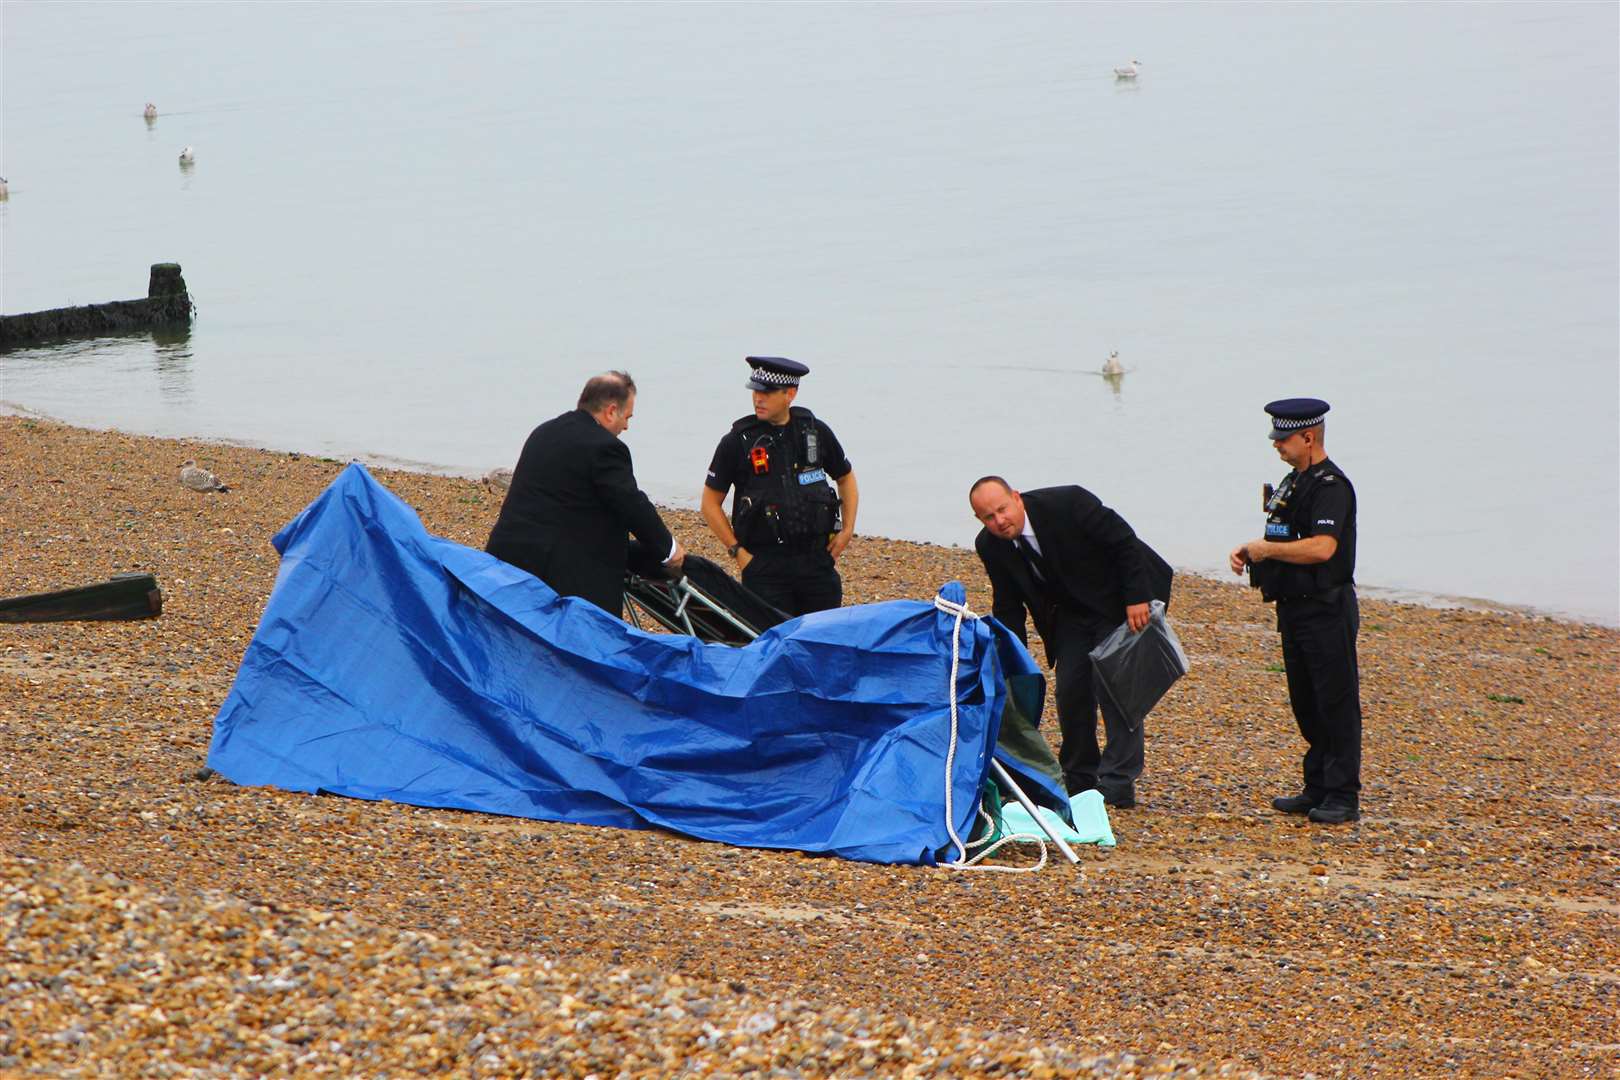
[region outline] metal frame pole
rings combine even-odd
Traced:
[[[1078,864],[1079,860],[1076,854],[1070,846],[1057,832],[1053,830],[1037,811],[1036,807],[1000,762],[995,759],[992,750],[991,765],[999,782],[1007,786],[1013,795],[1030,815],[1037,825],[1056,846],[1070,864]]]

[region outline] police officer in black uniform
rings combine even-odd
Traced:
[[[859,496],[854,471],[831,429],[807,409],[793,405],[806,365],[786,358],[749,356],[754,412],[736,421],[716,449],[702,492],[701,511],[708,526],[738,564],[745,586],[791,616],[840,606],[843,591],[835,563],[853,536]],[[729,521],[722,504],[730,489],[735,489]]]
[[[1323,436],[1328,403],[1311,397],[1277,400],[1264,407],[1273,420],[1270,437],[1279,454],[1293,469],[1275,489],[1265,485],[1265,537],[1237,546],[1228,556],[1233,573],[1249,572],[1264,601],[1275,602],[1291,706],[1308,748],[1303,761],[1304,784],[1299,794],[1274,798],[1271,805],[1281,812],[1307,815],[1312,822],[1335,824],[1354,822],[1360,815],[1361,715],[1357,658],[1358,606],[1353,582],[1356,542],[1356,496],[1348,477],[1327,457]]]

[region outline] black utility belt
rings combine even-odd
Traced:
[[[802,552],[816,551],[824,549],[832,533],[823,535],[813,534],[785,538],[773,541],[768,539],[754,547],[746,544],[744,546],[755,552],[767,550]]]
[[[1346,585],[1339,585],[1326,590],[1310,593],[1275,597],[1275,601],[1278,605],[1308,601],[1331,603],[1337,602],[1341,598]]]

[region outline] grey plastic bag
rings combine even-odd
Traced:
[[[1153,599],[1149,624],[1138,633],[1132,633],[1127,623],[1123,623],[1089,653],[1093,665],[1094,681],[1100,698],[1104,696],[1116,706],[1133,731],[1174,683],[1189,670],[1188,658],[1166,617],[1164,602]]]

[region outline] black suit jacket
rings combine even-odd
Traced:
[[[485,550],[539,577],[560,594],[583,597],[614,614],[621,613],[629,532],[662,559],[673,541],[651,501],[636,485],[629,448],[585,411],[577,409],[539,425],[527,439],[513,473],[512,481]]]
[[[1090,622],[1111,627],[1124,621],[1126,606],[1158,599],[1168,603],[1173,575],[1168,563],[1137,537],[1129,524],[1084,488],[1072,485],[1031,490],[1021,493],[1026,512],[1040,547],[1049,581],[1042,587],[1011,540],[1003,540],[983,528],[974,543],[993,588],[993,615],[1027,643],[1025,615],[1026,608],[1050,654],[1057,646],[1055,619],[1060,608]]]

